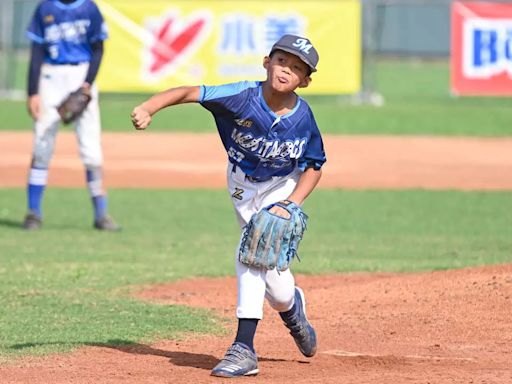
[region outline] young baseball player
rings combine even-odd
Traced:
[[[53,154],[56,135],[61,118],[56,109],[70,93],[80,88],[92,98],[82,114],[74,122],[81,158],[86,170],[86,179],[94,209],[94,225],[96,229],[110,231],[120,229],[107,213],[107,199],[103,184],[101,137],[101,132],[97,89],[94,83],[103,55],[103,42],[107,37],[107,32],[103,17],[93,0],[43,0],[38,5],[28,28],[27,34],[32,43],[30,64],[28,78],[28,110],[35,122],[32,158],[28,179],[28,212],[23,223],[23,228],[29,230],[38,230],[42,224],[41,202],[47,182],[49,164]]]
[[[133,125],[140,130],[149,126],[153,114],[165,107],[183,103],[198,102],[212,113],[229,159],[227,173],[229,191],[241,228],[250,221],[252,215],[265,207],[282,200],[288,200],[301,205],[317,184],[321,176],[321,168],[326,160],[321,136],[312,112],[306,101],[293,92],[298,88],[307,87],[311,82],[311,73],[315,72],[319,57],[316,50],[308,39],[298,36],[286,35],[274,44],[269,55],[264,58],[263,65],[267,72],[267,79],[262,82],[247,81],[217,86],[192,86],[173,88],[155,95],[134,109],[131,115]],[[304,295],[301,289],[295,286],[294,278],[289,269],[282,272],[257,268],[236,261],[238,289],[238,301],[237,305],[238,329],[235,340],[211,374],[215,376],[232,377],[258,374],[257,358],[253,343],[258,321],[262,319],[264,299],[278,312],[294,339],[301,352],[308,357],[314,356],[317,348],[316,333],[306,317]],[[282,208],[275,206],[270,211],[276,215],[285,217],[289,214]]]

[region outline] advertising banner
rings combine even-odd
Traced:
[[[301,94],[313,93],[328,94],[355,93],[359,91],[361,83],[361,12],[359,0],[262,1],[230,1],[96,0],[107,22],[110,36],[106,43],[104,58],[98,80],[101,91],[111,92],[153,92],[181,85],[213,85],[243,80],[265,80],[265,71],[262,64],[273,43],[286,33],[308,37],[319,53],[318,71],[312,75],[313,83],[309,88],[301,90]]]
[[[451,16],[452,23],[451,50],[451,92],[456,95],[492,95],[499,96],[512,95],[512,3],[475,2],[453,2]]]

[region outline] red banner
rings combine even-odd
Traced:
[[[451,92],[456,95],[481,95],[512,96],[512,3],[473,2],[457,1],[452,4],[451,15]]]

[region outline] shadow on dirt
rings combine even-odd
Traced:
[[[148,345],[122,340],[110,340],[105,343],[84,342],[68,343],[61,342],[45,343],[33,343],[17,344],[10,346],[10,349],[17,350],[52,344],[58,344],[67,345],[74,344],[78,347],[83,345],[97,347],[114,349],[121,352],[139,355],[148,355],[164,357],[168,358],[170,363],[177,366],[181,366],[197,368],[207,370],[211,370],[219,362],[219,358],[212,355],[193,353],[181,351],[172,351],[155,348]],[[258,359],[260,362],[264,361],[275,362],[288,361],[285,359],[280,359],[259,357]]]
[[[115,341],[103,344],[99,343],[94,345],[90,343],[87,345],[111,348],[127,353],[143,355],[149,355],[160,356],[169,358],[171,363],[178,366],[186,366],[209,370],[210,370],[219,362],[219,358],[211,355],[199,354],[180,351],[171,351],[154,348],[147,345],[135,343],[127,343],[121,340],[117,342]],[[259,357],[257,361],[268,361],[273,362],[288,361],[284,359],[280,359]]]
[[[84,346],[88,346],[114,349],[126,353],[141,355],[148,355],[159,356],[169,358],[170,363],[178,366],[182,366],[198,368],[206,370],[211,370],[219,361],[217,357],[210,355],[193,353],[178,351],[172,351],[154,348],[150,346],[123,340],[110,340],[106,343],[88,342],[77,342],[73,343],[65,342],[39,343],[31,343],[17,344],[10,346],[10,349],[17,350],[21,350],[50,344],[73,345],[77,347]]]
[[[173,351],[158,349],[147,345],[136,343],[127,343],[121,340],[113,340],[106,343],[88,343],[88,345],[100,347],[104,347],[118,350],[127,353],[141,355],[148,355],[159,356],[169,358],[170,363],[179,366],[184,366],[197,368],[207,370],[211,370],[218,362],[218,358],[211,355],[192,353],[180,351]]]

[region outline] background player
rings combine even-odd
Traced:
[[[29,230],[39,229],[42,224],[41,202],[47,182],[49,164],[53,154],[56,135],[60,120],[57,107],[71,92],[81,87],[93,98],[87,108],[75,122],[75,126],[81,159],[86,169],[86,180],[94,208],[94,228],[101,230],[115,230],[120,229],[107,213],[107,198],[103,186],[102,165],[101,132],[97,89],[94,83],[103,55],[103,42],[107,37],[107,32],[103,17],[95,3],[90,0],[44,0],[38,4],[26,34],[32,40],[31,57],[28,79],[28,110],[35,122],[32,160],[28,178],[28,211],[22,227]]]
[[[311,83],[310,73],[317,70],[318,54],[308,39],[286,34],[273,47],[269,55],[264,58],[263,66],[267,71],[267,79],[263,82],[242,82],[218,86],[200,86],[174,88],[156,95],[134,109],[131,116],[135,128],[144,129],[150,124],[152,115],[164,107],[189,102],[199,102],[214,115],[219,133],[229,158],[227,174],[229,190],[239,222],[242,227],[248,223],[252,215],[270,204],[286,199],[300,205],[315,187],[321,176],[321,168],[326,160],[321,137],[312,112],[307,103],[293,92],[299,87],[306,87]],[[315,331],[306,318],[304,293],[295,286],[294,278],[289,269],[279,273],[274,269],[268,271],[243,264],[236,260],[236,267],[238,286],[237,316],[239,320],[238,329],[235,341],[219,364],[211,371],[214,376],[232,377],[258,374],[258,367],[253,342],[258,322],[263,317],[263,307],[265,296],[273,308],[278,311],[302,353],[309,357],[314,355],[317,347]],[[289,214],[280,207],[273,207],[270,212],[285,217]]]

